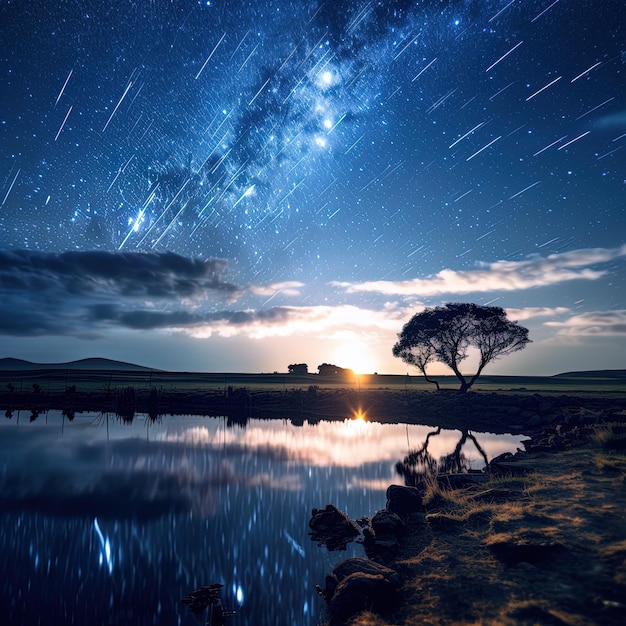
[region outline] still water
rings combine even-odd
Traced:
[[[192,625],[205,623],[179,602],[186,594],[203,585],[223,582],[222,601],[238,613],[225,621],[229,625],[284,626],[317,625],[324,607],[314,588],[339,559],[362,554],[360,546],[352,546],[349,553],[330,553],[310,541],[307,532],[311,509],[331,502],[354,518],[369,516],[385,505],[385,490],[390,483],[401,483],[393,467],[413,448],[418,447],[432,427],[382,424],[353,420],[294,426],[288,420],[249,420],[245,427],[226,424],[224,418],[168,416],[153,424],[139,415],[131,425],[100,415],[79,414],[71,423],[53,410],[31,422],[29,413],[14,414],[0,424],[0,613],[7,624],[75,624]],[[476,436],[489,457],[517,448],[522,437],[484,434]],[[436,457],[452,451],[460,433],[446,431],[431,441],[430,452]],[[468,445],[466,452],[480,468],[479,454]]]

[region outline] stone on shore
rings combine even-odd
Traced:
[[[361,533],[360,529],[357,524],[344,513],[331,504],[327,504],[322,510],[313,509],[311,518],[309,522],[309,526],[312,532],[309,533],[312,539],[320,545],[325,545],[330,550],[345,550],[348,543]]]
[[[408,486],[390,485],[386,491],[387,499],[386,508],[396,514],[401,514],[424,511],[421,493],[417,488]]]
[[[327,601],[330,615],[330,624],[336,625],[344,623],[351,616],[364,609],[377,610],[388,606],[393,599],[396,591],[401,582],[401,577],[395,570],[367,559],[357,557],[342,561],[335,567],[332,573],[326,577],[326,589],[322,592]]]

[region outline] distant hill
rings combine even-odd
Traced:
[[[6,371],[25,370],[54,369],[93,370],[104,370],[108,371],[112,370],[135,371],[151,371],[151,368],[129,363],[103,358],[89,358],[63,363],[36,363],[20,359],[10,358],[2,358],[0,361],[0,370]]]
[[[573,378],[593,378],[616,379],[626,379],[626,370],[592,370],[590,371],[575,371],[557,374],[552,377],[555,378],[562,377]]]

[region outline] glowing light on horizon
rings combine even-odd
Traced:
[[[343,368],[352,370],[357,376],[363,374],[371,374],[375,372],[377,367],[376,362],[372,354],[368,348],[364,347],[360,341],[356,340],[352,343],[347,343],[340,345],[333,355],[333,363]]]

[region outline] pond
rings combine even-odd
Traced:
[[[423,442],[431,426],[371,423],[360,419],[295,426],[286,420],[249,420],[245,427],[228,424],[224,418],[167,416],[154,423],[138,415],[131,425],[103,415],[79,414],[71,422],[55,410],[31,420],[27,411],[4,419],[0,427],[0,579],[1,589],[0,611],[6,623],[37,624],[204,624],[180,602],[185,595],[204,584],[223,583],[221,594],[224,605],[238,612],[225,620],[231,626],[254,624],[258,626],[316,625],[325,605],[314,589],[337,561],[363,552],[355,544],[347,552],[331,553],[312,542],[307,534],[311,509],[331,502],[354,518],[369,516],[385,505],[385,490],[390,483],[402,484],[394,465]],[[475,435],[489,458],[518,447],[521,436],[479,434]],[[451,452],[459,438],[459,431],[444,431],[431,442],[430,451],[435,457]],[[481,467],[481,455],[467,445],[473,466]]]

